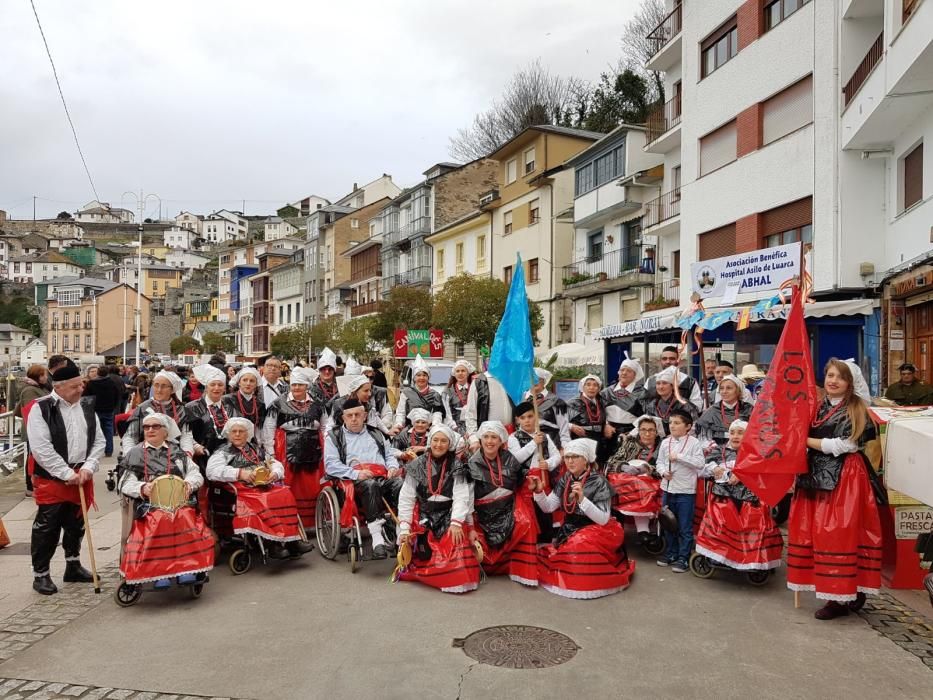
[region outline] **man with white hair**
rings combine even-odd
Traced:
[[[35,501],[38,507],[32,529],[31,553],[34,576],[33,589],[43,595],[52,595],[58,591],[50,576],[50,562],[58,545],[61,533],[66,562],[64,582],[92,582],[92,574],[80,565],[80,552],[84,529],[79,488],[83,488],[89,504],[93,501],[93,478],[105,449],[105,439],[94,410],[93,398],[81,398],[84,387],[79,368],[70,360],[52,373],[53,390],[51,394],[36,401],[27,419],[27,433],[31,456],[35,459],[33,479]]]
[[[258,359],[257,364],[262,376],[260,382],[259,393],[267,409],[279,398],[287,394],[289,386],[282,378],[282,361],[274,355],[268,355]]]

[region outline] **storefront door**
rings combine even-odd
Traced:
[[[931,364],[933,349],[933,302],[929,302],[907,307],[907,361],[913,363],[917,368],[919,377],[922,381],[929,382],[933,379]]]

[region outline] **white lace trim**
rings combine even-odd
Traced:
[[[214,567],[206,567],[197,569],[185,571],[168,575],[163,575],[134,580],[127,579],[124,572],[120,570],[120,575],[124,578],[123,582],[129,585],[137,585],[156,581],[164,579],[174,579],[180,576],[194,574],[209,572]],[[192,585],[190,584],[181,584],[184,585]]]
[[[469,592],[478,589],[478,584],[474,583],[457,586],[449,587],[444,587],[440,588],[440,592],[458,594]]]
[[[815,585],[809,584],[795,584],[788,582],[787,585],[790,590],[797,591],[815,591],[817,599],[838,602],[848,602],[855,601],[858,595],[854,594],[833,594],[817,591]],[[857,586],[857,593],[862,593],[868,595],[875,595],[879,594],[879,589]]]
[[[525,586],[532,587],[538,587],[538,580],[536,579],[533,580],[510,574],[509,577],[511,580],[521,584]]]
[[[635,517],[644,516],[642,517],[656,518],[660,511],[640,512],[628,511],[614,508],[615,511],[623,515]]]
[[[575,599],[594,599],[603,597],[617,593],[626,589],[629,585],[607,589],[603,589],[588,591],[572,590],[546,584],[540,586],[549,592],[563,597]]]
[[[281,537],[273,536],[261,531],[250,528],[241,528],[237,529],[234,529],[234,533],[238,535],[245,534],[252,534],[262,539],[279,542],[283,542],[300,541],[301,539],[300,535],[297,535],[289,537]]]
[[[782,563],[780,559],[766,562],[756,562],[745,564],[733,561],[698,544],[695,546],[696,552],[712,560],[740,571],[764,571],[779,568]]]

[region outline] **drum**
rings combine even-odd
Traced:
[[[272,482],[273,476],[271,468],[266,464],[261,464],[253,470],[254,479],[253,484],[256,486],[265,486]]]
[[[149,500],[152,507],[172,512],[187,504],[187,499],[184,479],[174,475],[163,475],[158,477],[151,482],[152,489]]]

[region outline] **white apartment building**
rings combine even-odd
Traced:
[[[277,216],[271,216],[264,223],[264,240],[267,242],[294,235],[298,232],[299,228],[288,221]]]
[[[253,309],[252,286],[249,281],[249,277],[242,279],[239,288],[239,308],[236,313],[235,330],[236,349],[247,357],[252,355],[252,336],[253,330],[252,325]]]
[[[133,213],[129,210],[121,208],[113,207],[108,203],[94,200],[85,205],[82,209],[74,213],[74,220],[79,223],[110,223],[119,224],[132,223],[135,218]]]
[[[280,330],[303,323],[302,306],[303,293],[302,284],[303,251],[297,250],[298,259],[273,268],[269,271],[272,295],[271,303],[270,334],[273,335]]]
[[[163,232],[163,245],[172,249],[190,250],[196,247],[201,237],[196,230],[177,224]]]
[[[166,265],[183,269],[186,271],[184,277],[186,279],[190,279],[192,270],[199,270],[204,268],[211,260],[211,256],[186,249],[172,249],[166,254],[165,261]]]
[[[85,272],[83,268],[70,259],[54,251],[48,251],[38,256],[20,256],[12,258],[6,262],[7,279],[18,283],[31,284],[39,283],[59,277],[66,276],[80,276]]]
[[[201,232],[203,221],[203,217],[188,211],[182,211],[174,219],[176,227],[186,229],[199,236]]]
[[[436,231],[425,239],[434,251],[434,260],[431,289],[433,294],[439,293],[450,278],[462,274],[491,277],[492,218],[489,212],[475,210]]]
[[[20,355],[35,338],[30,331],[8,323],[0,323],[0,366],[9,367],[20,364]]]

